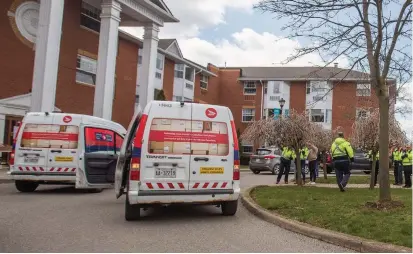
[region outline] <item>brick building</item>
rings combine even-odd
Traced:
[[[42,20],[39,2],[31,0],[5,0],[0,2],[1,59],[0,63],[3,73],[0,77],[2,91],[0,95],[0,143],[11,144],[15,124],[30,110],[54,110],[73,113],[92,114],[118,122],[126,127],[138,103],[143,105],[162,90],[167,100],[190,101],[228,106],[232,111],[238,128],[243,131],[250,121],[272,116],[274,108],[279,108],[279,98],[285,99],[284,113],[288,114],[292,109],[299,112],[308,111],[311,120],[320,123],[327,129],[334,129],[341,126],[347,136],[355,119],[367,115],[369,108],[377,107],[376,97],[369,85],[365,74],[334,67],[321,69],[313,67],[241,67],[221,68],[210,64],[202,66],[184,57],[175,39],[164,39],[158,40],[156,22],[177,22],[163,2],[159,0],[104,0],[101,5],[98,0],[43,0],[51,4],[48,10],[56,14],[56,3],[60,1],[62,14],[60,43],[56,42],[50,48],[58,46],[56,59],[49,60],[53,52],[35,43],[38,35],[37,23]],[[109,22],[118,22],[118,26],[146,26],[144,39],[137,38],[121,30],[109,35],[113,29],[103,25]],[[112,12],[121,9],[117,17],[100,15],[102,9]],[[246,153],[253,151],[253,144],[243,144]],[[55,37],[46,33],[45,44]],[[55,86],[47,77],[56,75]],[[154,21],[149,26],[147,22],[152,12]],[[55,74],[51,70],[55,62]],[[45,105],[41,104],[44,100],[49,104]],[[115,3],[121,3],[119,9]],[[164,20],[155,20],[158,16]],[[110,74],[113,72],[113,83]]]

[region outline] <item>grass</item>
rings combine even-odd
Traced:
[[[370,184],[370,175],[365,175],[367,176],[362,175],[364,176],[351,176],[348,183],[351,184]],[[330,184],[336,184],[336,177],[330,176],[326,179],[325,180],[323,174],[318,175],[320,176],[316,180],[317,183]]]
[[[347,191],[342,193],[338,189],[326,188],[311,188],[292,186],[267,187],[258,187],[252,191],[252,196],[259,205],[286,217],[316,226],[352,235],[374,240],[412,248],[412,194],[411,190],[398,189],[392,189],[392,196],[394,200],[398,200],[403,202],[404,206],[388,210],[381,210],[365,207],[366,202],[376,201],[378,196],[378,189],[373,190],[365,189],[347,189]]]

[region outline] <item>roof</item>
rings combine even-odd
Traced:
[[[159,39],[158,43],[158,47],[165,50],[171,46],[171,44],[175,42],[175,39]]]
[[[369,80],[369,74],[363,72],[352,70],[335,67],[240,67],[236,69],[241,69],[241,76],[239,80],[308,80],[332,80],[363,81]]]
[[[164,2],[163,0],[146,0],[142,2],[145,3],[145,2],[150,4],[154,7],[162,12],[163,12],[165,21],[168,22],[178,22],[180,21],[176,18],[174,16],[168,7]]]

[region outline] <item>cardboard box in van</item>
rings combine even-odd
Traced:
[[[191,146],[191,150],[195,150],[208,151],[209,149],[209,144],[207,143],[192,143]]]
[[[218,144],[218,154],[219,156],[223,156],[228,155],[229,149],[229,148],[228,144]]]
[[[174,131],[185,132],[186,128],[186,121],[184,120],[172,120],[171,125],[171,131]]]
[[[190,154],[191,152],[191,144],[188,142],[174,142],[173,147],[173,153],[176,154]]]
[[[208,155],[208,151],[200,150],[192,150],[192,154],[195,155]]]
[[[217,155],[218,153],[218,144],[209,144],[209,149],[208,147],[209,155]]]
[[[173,152],[173,142],[164,142],[163,150],[165,154],[172,154]]]
[[[228,130],[227,125],[226,123],[218,123],[219,131],[220,134],[228,134]]]
[[[203,130],[203,121],[192,121],[192,132],[202,132]]]

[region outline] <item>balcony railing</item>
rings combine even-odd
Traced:
[[[247,101],[255,101],[255,95],[244,95],[244,100]]]

